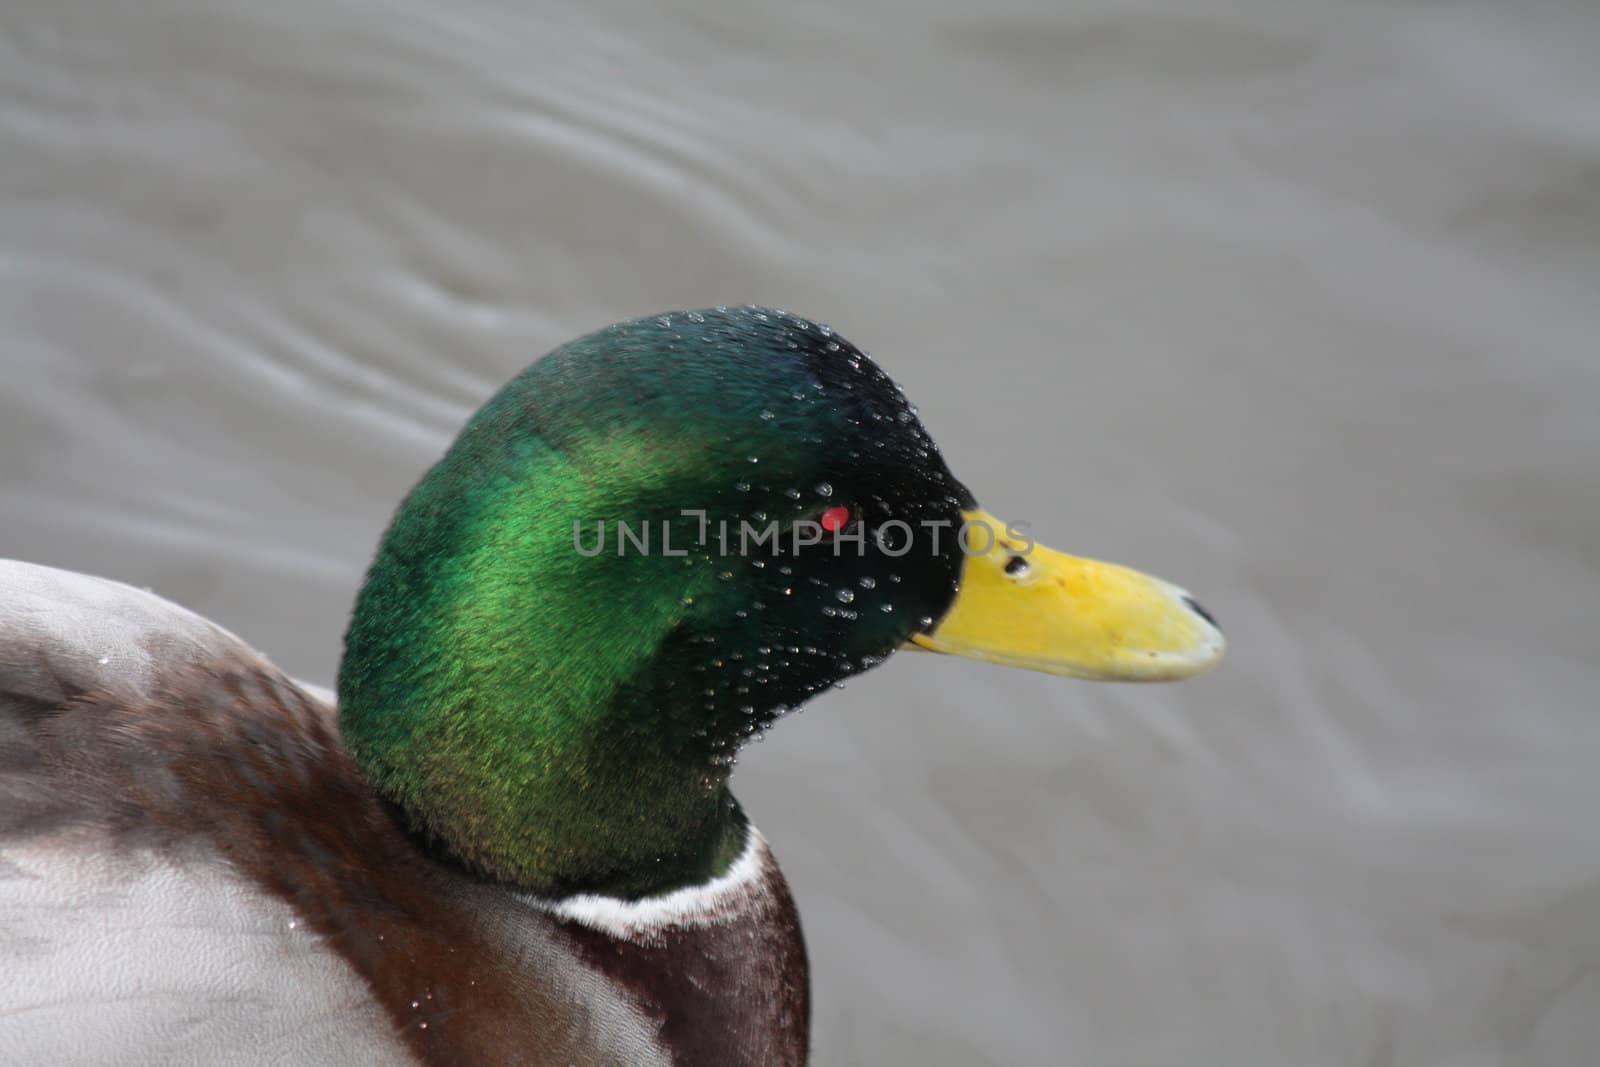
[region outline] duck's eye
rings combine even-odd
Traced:
[[[1018,578],[1029,571],[1029,564],[1023,556],[1014,555],[1009,558],[1004,567],[1005,574]]]
[[[850,510],[847,506],[837,505],[825,509],[818,518],[818,522],[822,529],[830,533],[836,533],[843,529],[851,520]]]

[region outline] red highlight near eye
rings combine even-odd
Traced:
[[[822,512],[818,520],[821,527],[831,533],[836,533],[848,523],[850,516],[849,508],[843,506],[832,506]]]

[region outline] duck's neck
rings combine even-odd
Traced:
[[[583,456],[550,450],[490,404],[398,511],[369,572],[349,627],[339,681],[340,722],[345,741],[371,785],[401,810],[413,828],[480,873],[553,897],[579,891],[637,897],[704,881],[724,871],[745,843],[744,818],[726,787],[727,767],[708,746],[698,690],[675,674],[671,637],[693,597],[696,569],[663,570],[655,558],[630,556],[597,563],[574,552],[572,520],[606,513],[592,495]]]

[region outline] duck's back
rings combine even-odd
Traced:
[[[799,1062],[804,1056],[804,959],[788,891],[760,845],[758,877],[739,891],[737,916],[630,932],[528,901],[427,857],[398,827],[389,809],[368,790],[341,744],[329,699],[294,682],[226,631],[153,595],[111,581],[0,560],[0,1064],[238,1064]],[[740,986],[774,991],[752,1009],[738,1000]],[[697,972],[683,990],[671,981],[677,969]],[[801,987],[786,988],[784,974],[797,968]]]
[[[237,678],[268,675],[258,657],[225,631],[152,595],[101,579],[20,563],[0,562],[0,1061],[8,1063],[213,1063],[219,1049],[243,1062],[403,1062],[403,1048],[371,1007],[371,997],[350,967],[311,936],[284,936],[297,921],[290,905],[253,888],[225,862],[201,829],[214,802],[184,759],[205,743],[197,733],[172,752],[141,730],[173,683],[225,663]]]

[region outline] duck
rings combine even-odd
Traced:
[[[21,1064],[802,1065],[809,1055],[810,981],[798,910],[770,847],[729,790],[739,750],[785,715],[900,650],[944,654],[1084,679],[1171,680],[1210,669],[1226,648],[1216,621],[1182,588],[1131,569],[1059,553],[984,510],[952,473],[905,393],[861,350],[827,326],[774,308],[744,307],[670,312],[612,325],[555,348],[491,396],[398,507],[367,570],[347,626],[335,692],[294,680],[229,631],[153,593],[103,578],[17,561],[0,562],[0,1062]]]

